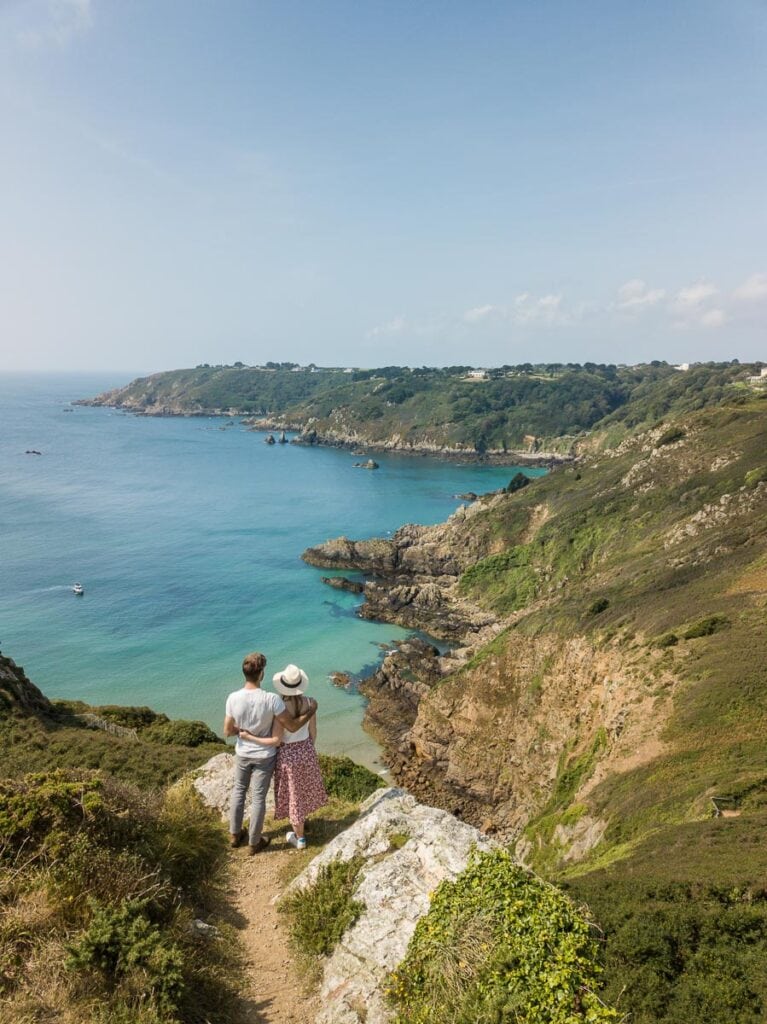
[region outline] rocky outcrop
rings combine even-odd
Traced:
[[[357,594],[363,593],[364,589],[364,583],[357,581],[353,581],[343,576],[339,576],[329,577],[323,576],[320,581],[333,588]]]
[[[358,688],[368,699],[365,715],[365,728],[382,744],[386,759],[396,756],[406,742],[409,731],[415,721],[419,702],[442,677],[441,661],[438,649],[420,638],[414,637],[407,640],[396,642],[374,674],[361,682]]]
[[[336,836],[294,881],[290,890],[301,890],[313,885],[322,867],[338,859],[346,861],[359,854],[365,859],[353,897],[365,907],[359,919],[344,935],[324,966],[320,995],[323,1006],[315,1024],[385,1024],[392,1019],[383,993],[388,974],[403,960],[418,920],[428,912],[430,894],[442,881],[452,880],[466,867],[471,849],[489,850],[493,844],[486,836],[444,811],[417,803],[413,797],[397,789],[378,790],[363,804],[359,818],[350,828]]]
[[[341,537],[307,549],[302,556],[307,563],[323,568],[354,568],[369,575],[384,576],[430,576],[458,576],[470,565],[493,550],[493,541],[488,532],[483,513],[493,509],[498,502],[504,500],[504,495],[491,495],[468,506],[460,506],[445,522],[430,526],[407,524],[396,531],[391,538],[356,541]]]
[[[231,795],[234,779],[234,757],[232,752],[226,752],[214,756],[193,773],[193,785],[205,805],[221,814],[222,820],[227,821],[231,800]],[[267,796],[266,805],[267,813],[273,813],[274,805],[273,790],[270,786]],[[245,803],[245,821],[248,822],[251,803],[249,791]]]
[[[443,523],[434,526],[404,525],[390,538],[356,541],[341,537],[308,549],[301,556],[309,564],[323,568],[357,570],[372,578],[363,585],[365,600],[358,613],[362,618],[393,623],[409,628],[422,630],[447,641],[463,646],[491,639],[498,628],[496,616],[463,599],[458,592],[458,579],[466,568],[495,550],[496,541],[486,519],[498,503],[509,499],[502,493],[481,498],[469,507],[461,506]]]
[[[6,715],[18,712],[29,715],[52,717],[55,713],[55,709],[44,695],[27,677],[22,667],[17,665],[13,660],[0,654],[0,706]]]

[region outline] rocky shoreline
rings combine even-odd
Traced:
[[[179,404],[160,403],[148,405],[133,401],[115,400],[119,389],[94,398],[74,400],[72,404],[78,406],[111,408],[138,416],[165,418],[195,418],[220,417],[230,419],[240,419],[243,425],[260,432],[289,431],[298,435],[290,439],[291,444],[309,447],[331,447],[365,455],[369,452],[383,452],[444,459],[454,462],[473,463],[479,461],[486,464],[548,468],[573,462],[577,457],[574,452],[564,454],[557,452],[493,449],[479,451],[475,448],[406,441],[399,437],[391,437],[384,440],[372,440],[357,434],[319,433],[308,423],[276,417],[254,417],[252,410],[195,407]]]
[[[481,451],[471,447],[443,445],[419,441],[407,441],[397,435],[383,440],[374,440],[357,433],[319,432],[310,424],[295,422],[289,423],[278,418],[244,419],[245,424],[257,431],[288,430],[296,432],[297,436],[291,439],[292,444],[310,447],[330,447],[359,453],[382,452],[446,459],[459,462],[480,462],[498,465],[515,465],[551,468],[557,465],[571,463],[577,456],[572,452],[565,455],[557,452],[499,449],[488,449]]]

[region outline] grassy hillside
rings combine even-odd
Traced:
[[[18,777],[27,772],[52,767],[99,770],[144,788],[162,786],[178,778],[185,772],[226,749],[222,741],[201,722],[173,722],[147,708],[94,708],[78,702],[49,702],[12,660],[0,655],[0,777]],[[85,713],[135,731],[138,737],[117,735],[87,726]]]
[[[597,665],[624,667],[601,687],[625,687],[626,720],[644,715],[649,743],[616,759],[621,733],[600,728],[594,705],[581,705],[542,805],[530,818],[522,840],[527,858],[538,870],[589,904],[605,933],[606,998],[636,1024],[767,1020],[767,856],[763,842],[767,785],[767,396],[731,386],[725,377],[691,377],[693,391],[680,388],[681,375],[635,397],[634,407],[616,411],[590,439],[591,457],[539,479],[485,514],[475,525],[495,537],[495,553],[466,570],[459,584],[463,594],[503,614],[514,614],[513,626],[430,698],[442,714],[480,672],[502,673],[492,694],[494,715],[505,714],[503,699],[514,702],[514,714],[534,723],[541,701],[557,702],[557,660],[553,654],[529,680],[521,698],[518,681],[503,696],[504,673],[528,642],[551,651],[578,638],[590,655],[583,672],[596,672],[590,693],[601,692]],[[629,431],[634,422],[655,422],[652,430]],[[573,853],[592,827],[595,839]],[[531,751],[548,742],[541,733]]]
[[[744,384],[750,368],[736,364],[704,364],[683,374],[663,362],[631,368],[590,364],[505,367],[491,371],[486,379],[469,379],[466,367],[408,369],[397,367],[353,371],[244,367],[201,367],[156,374],[101,396],[95,402],[153,414],[223,412],[284,418],[287,423],[309,425],[324,437],[352,437],[373,443],[421,444],[462,447],[482,452],[528,447],[530,435],[536,438],[538,447],[569,449],[571,442],[597,425],[611,426],[614,437],[633,427],[673,413],[710,405],[727,398],[734,387]]]
[[[203,808],[188,777],[167,784],[227,748],[203,723],[172,721],[148,708],[92,707],[76,702],[51,703],[11,660],[0,655],[0,1017],[11,1024],[53,1020],[69,1024],[232,1024],[244,1020],[241,1002],[243,962],[225,891],[230,881],[226,868],[227,836],[218,814]],[[360,802],[383,783],[377,775],[345,758],[320,756],[322,773],[331,800],[313,829],[314,842],[326,842],[356,814]],[[121,734],[85,726],[87,718],[126,732]]]

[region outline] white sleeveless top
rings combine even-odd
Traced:
[[[308,722],[296,732],[292,733],[285,729],[283,736],[283,743],[288,744],[298,742],[308,739],[310,735],[309,730],[309,724]],[[288,709],[292,714],[292,700],[290,705],[288,705]]]

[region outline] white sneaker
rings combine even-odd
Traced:
[[[287,843],[295,847],[297,844],[297,838],[295,832],[291,830],[286,833],[285,839]]]
[[[295,845],[297,850],[302,850],[306,849],[306,840],[303,836],[299,838],[296,838]]]

